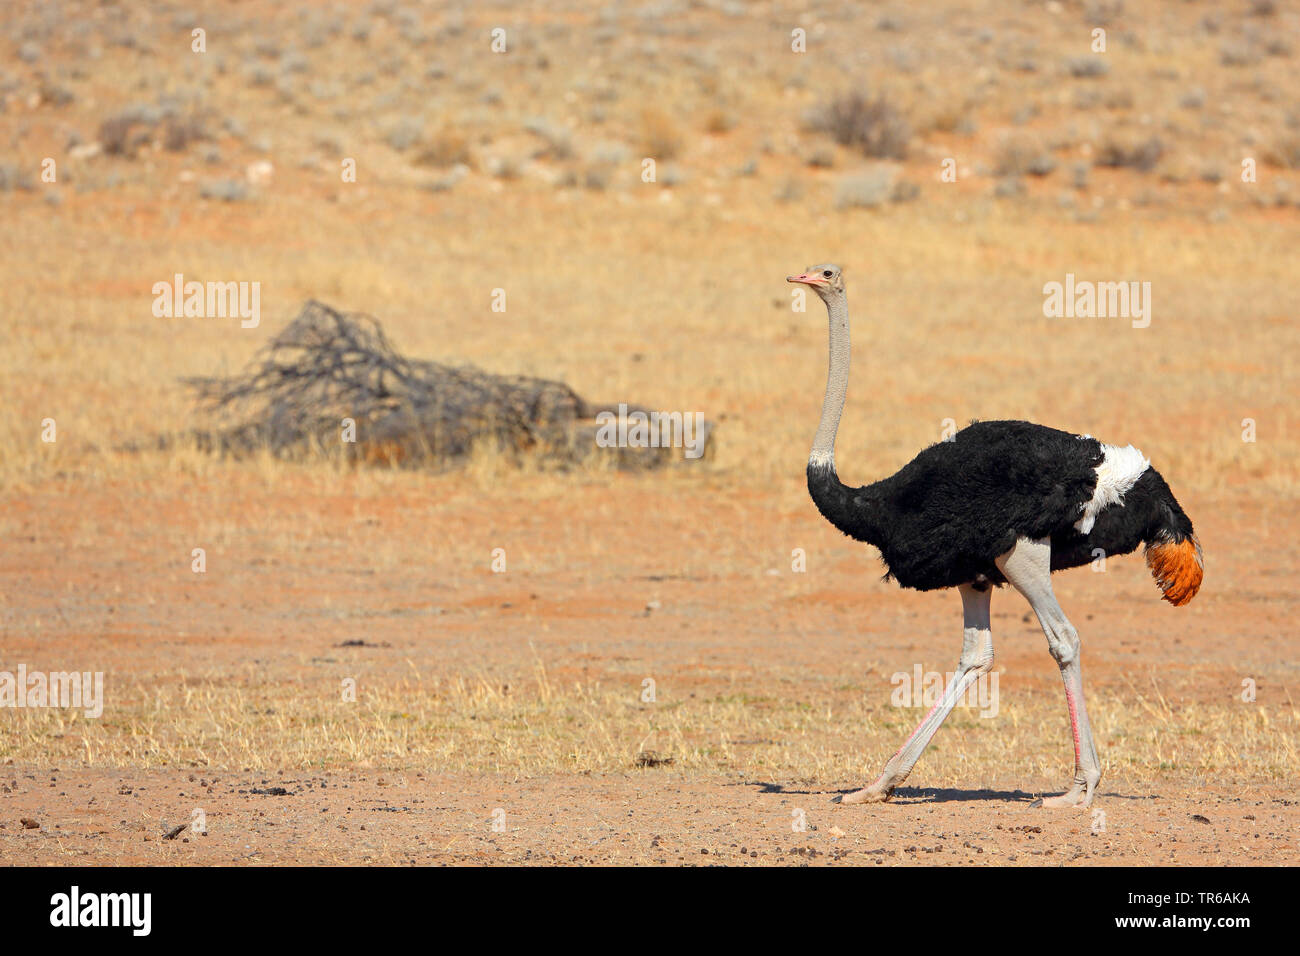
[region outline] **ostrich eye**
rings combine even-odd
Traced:
[[[829,278],[832,276],[832,272],[830,270],[826,270],[823,274],[825,278]]]

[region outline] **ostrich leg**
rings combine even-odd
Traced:
[[[1101,773],[1084,701],[1080,661],[1080,639],[1077,631],[1065,616],[1053,593],[1050,577],[1050,539],[1032,540],[1021,538],[1009,553],[997,559],[996,563],[1007,579],[1029,602],[1047,638],[1050,652],[1059,665],[1064,683],[1075,753],[1075,773],[1071,788],[1062,795],[1043,799],[1042,805],[1049,807],[1077,806],[1085,809],[1092,802]]]
[[[835,799],[845,804],[869,803],[887,800],[895,788],[905,780],[928,743],[972,683],[992,668],[994,656],[990,627],[990,603],[991,589],[977,590],[968,583],[959,587],[962,599],[964,622],[963,647],[958,669],[942,697],[888,762],[878,779],[867,787]]]

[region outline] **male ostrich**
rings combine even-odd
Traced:
[[[850,362],[849,320],[842,270],[827,263],[787,279],[813,288],[827,306],[830,337],[830,368],[822,413],[806,469],[811,498],[823,516],[846,535],[878,548],[891,576],[904,587],[926,590],[957,587],[964,606],[964,637],[958,669],[942,697],[886,765],[876,782],[841,799],[847,804],[883,801],[904,781],[927,744],[968,687],[991,669],[994,660],[989,613],[992,586],[1010,583],[1031,604],[1062,674],[1074,741],[1075,774],[1068,792],[1042,801],[1045,806],[1089,806],[1102,775],[1083,700],[1079,634],[1055,601],[1050,572],[1091,563],[1096,548],[1107,555],[1128,554],[1144,542],[1146,561],[1167,602],[1180,606],[1191,600],[1202,584],[1202,554],[1191,523],[1161,476],[1137,448],[1103,444],[1094,439],[1022,421],[981,421],[926,449],[896,474],[864,487],[845,486],[835,473],[834,444],[846,394]]]

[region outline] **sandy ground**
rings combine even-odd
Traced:
[[[8,758],[0,765],[0,862],[49,863],[1270,864],[1292,862],[1300,832],[1300,798],[1273,774],[1286,757],[1215,756],[1199,739],[1216,706],[1232,706],[1244,673],[1258,680],[1260,701],[1285,739],[1292,721],[1285,687],[1294,681],[1285,622],[1294,592],[1253,589],[1243,582],[1268,579],[1230,529],[1256,529],[1282,519],[1268,509],[1245,509],[1230,515],[1202,500],[1201,536],[1211,557],[1207,588],[1189,609],[1161,603],[1139,558],[1115,561],[1104,576],[1082,570],[1056,577],[1064,605],[1084,631],[1086,677],[1106,773],[1094,810],[1048,811],[1031,805],[1040,793],[1058,791],[1070,771],[1058,677],[1020,598],[1002,590],[994,598],[1003,714],[976,730],[955,713],[891,805],[843,808],[831,796],[861,784],[916,719],[906,710],[868,733],[853,725],[845,703],[795,733],[755,722],[752,733],[806,737],[840,753],[828,764],[767,756],[774,741],[734,736],[727,754],[614,729],[609,758],[582,765],[562,752],[564,731],[537,753],[467,745],[429,762],[467,772],[429,770],[419,740],[406,752],[354,759],[341,739],[325,742],[323,770],[284,750],[271,725],[312,704],[317,675],[350,671],[391,683],[411,668],[525,683],[536,660],[546,663],[555,684],[600,678],[635,697],[644,673],[657,675],[662,700],[678,700],[683,723],[715,734],[706,702],[740,694],[770,694],[785,701],[866,699],[870,714],[888,713],[888,673],[924,665],[949,670],[960,647],[956,596],[904,592],[877,579],[877,566],[864,551],[813,524],[803,529],[819,570],[796,585],[768,572],[774,544],[720,507],[719,538],[730,535],[759,556],[749,563],[729,559],[711,579],[663,572],[692,565],[692,537],[678,533],[707,491],[611,484],[653,499],[657,530],[645,548],[598,566],[560,571],[568,549],[583,548],[584,520],[628,536],[641,524],[632,508],[580,516],[571,496],[556,496],[524,514],[498,514],[494,529],[507,541],[529,528],[566,529],[554,570],[468,574],[453,587],[420,583],[418,535],[397,536],[395,564],[413,567],[410,577],[378,590],[367,582],[332,599],[347,610],[313,618],[310,610],[346,578],[347,559],[282,572],[275,587],[232,571],[198,583],[173,569],[173,530],[211,506],[211,488],[187,500],[155,499],[168,525],[139,525],[116,541],[107,516],[135,503],[86,491],[70,527],[41,531],[47,501],[29,498],[5,571],[8,603],[29,631],[6,635],[11,654],[35,668],[92,648],[121,688],[120,706],[150,695],[145,688],[186,680],[234,690],[251,665],[269,687],[290,687],[284,697],[255,704],[263,736],[248,751],[268,758],[241,770],[236,757],[190,758],[188,767],[158,766],[176,758],[152,753],[139,766],[113,766],[138,724],[88,729],[94,722],[38,726],[25,746],[38,760]],[[470,535],[493,493],[457,499],[358,498],[359,523],[322,534],[317,554],[348,537],[361,553],[394,522]],[[276,525],[325,502],[303,497],[308,487],[244,499],[233,540],[263,532],[272,569],[296,552]],[[1105,707],[1147,698],[1167,700],[1172,717],[1154,727],[1117,729]],[[88,766],[61,747],[84,732],[99,766]],[[676,754],[677,764],[635,768],[640,747]],[[442,610],[430,616],[411,612],[420,591],[434,589]],[[60,543],[66,538],[99,542],[84,565]],[[1037,721],[1006,757],[989,748]],[[52,596],[49,583],[56,565],[68,581]],[[201,810],[205,835],[186,829]]]
[[[1031,807],[1032,795],[1023,791],[901,790],[896,803],[856,810],[830,804],[831,793],[792,789],[761,780],[651,772],[509,781],[492,775],[413,775],[403,781],[356,774],[287,774],[277,778],[219,773],[209,780],[184,771],[56,771],[5,775],[3,848],[5,863],[42,864],[186,865],[191,864],[455,864],[878,865],[1203,865],[1284,864],[1294,861],[1300,805],[1291,786],[1238,788],[1219,786],[1167,794],[1117,792],[1101,787],[1107,830],[1094,833],[1088,813],[1054,813]],[[164,834],[185,822],[193,804],[216,807],[205,818],[206,832],[185,831],[169,841]],[[16,818],[39,822],[38,829],[25,829]],[[794,830],[801,811],[806,829]]]
[[[1291,786],[1240,788],[1218,785],[1166,794],[1118,792],[1104,786],[1098,805],[1106,808],[1106,831],[1094,832],[1089,812],[1048,812],[1032,806],[1033,794],[1015,791],[902,788],[893,803],[861,810],[830,804],[831,792],[802,790],[751,778],[647,772],[512,781],[492,775],[412,775],[406,779],[353,773],[275,776],[216,774],[210,780],[188,772],[71,771],[5,773],[2,842],[5,862],[35,864],[428,864],[907,865],[1276,865],[1294,862],[1300,805]],[[190,806],[206,807],[203,832],[188,827]],[[165,834],[181,824],[187,828],[169,841]],[[21,817],[40,824],[31,830],[16,822]]]

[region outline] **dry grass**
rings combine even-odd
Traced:
[[[295,683],[265,682],[254,672],[215,680],[190,678],[133,686],[105,718],[89,720],[57,711],[18,711],[0,732],[0,758],[41,767],[78,763],[93,767],[164,767],[267,771],[362,767],[435,773],[482,772],[528,775],[622,771],[634,767],[642,750],[672,757],[674,769],[768,775],[788,781],[852,782],[873,770],[923,714],[920,710],[886,707],[887,689],[874,688],[866,694],[825,693],[803,700],[735,693],[641,702],[636,684],[554,683],[539,663],[532,677],[518,686],[478,677],[403,680],[360,690],[356,703],[342,703],[339,679],[318,672]],[[1300,711],[1241,704],[1171,706],[1155,686],[1132,695],[1096,694],[1091,706],[1109,783],[1119,785],[1208,774],[1275,780],[1293,775],[1300,743]],[[923,759],[918,776],[973,784],[999,775],[1065,778],[1065,714],[1057,695],[1031,693],[1004,700],[995,719],[980,718],[975,710],[958,708]]]
[[[679,125],[667,111],[656,107],[647,107],[641,113],[640,143],[645,155],[658,161],[677,159],[683,147],[682,131]]]
[[[413,163],[420,166],[451,167],[460,164],[469,164],[473,161],[468,137],[462,131],[442,126],[424,139],[416,149],[412,159]]]
[[[12,315],[46,315],[11,338],[10,367],[40,370],[13,382],[0,413],[0,484],[16,489],[74,474],[90,480],[113,475],[126,461],[110,450],[157,433],[185,429],[189,406],[178,379],[236,369],[312,295],[375,312],[409,354],[564,380],[595,402],[628,394],[653,407],[728,415],[716,434],[716,457],[698,467],[743,473],[753,489],[784,488],[805,453],[824,378],[824,319],[790,312],[783,276],[824,249],[871,249],[870,255],[844,258],[860,346],[840,439],[850,478],[864,479],[900,467],[917,447],[939,439],[943,419],[1025,417],[1140,445],[1180,492],[1240,487],[1274,493],[1295,491],[1300,438],[1284,428],[1299,349],[1287,282],[1288,228],[1267,220],[1191,230],[1178,221],[1151,221],[1125,232],[988,210],[978,225],[958,226],[920,203],[887,206],[889,215],[845,214],[816,224],[799,215],[758,240],[720,229],[710,207],[690,205],[667,217],[654,205],[623,207],[612,221],[602,198],[564,211],[572,232],[557,243],[546,219],[511,219],[469,195],[447,199],[464,225],[432,271],[423,237],[393,237],[383,257],[372,257],[370,238],[335,231],[336,211],[274,197],[213,213],[213,228],[259,231],[292,212],[306,213],[309,234],[343,236],[280,258],[266,239],[231,246],[199,241],[189,246],[118,228],[112,215],[89,220],[85,249],[62,246],[63,221],[46,215],[26,221],[21,254],[14,233],[0,237],[6,261],[26,264],[8,280]],[[187,271],[263,281],[263,326],[251,331],[217,320],[158,320],[149,315],[148,285],[175,272],[179,261]],[[1081,278],[1151,280],[1154,305],[1151,327],[1133,330],[1124,319],[1043,319],[1041,286],[1070,272]],[[484,269],[484,250],[527,250],[529,273]],[[943,280],[919,276],[914,265],[940,253],[946,262]],[[645,249],[641,237],[670,223],[675,246]],[[487,292],[508,282],[510,313],[492,314]],[[38,441],[44,418],[57,421],[58,444]],[[766,193],[750,190],[751,217],[762,217]],[[1257,442],[1242,442],[1242,419],[1257,421]],[[768,278],[743,264],[756,256],[771,267]],[[510,335],[484,336],[491,323],[507,324]],[[1106,382],[1143,382],[1142,389],[1118,391]],[[647,344],[645,323],[654,321],[658,334]],[[360,216],[391,216],[378,204]],[[586,274],[599,261],[601,281]]]

